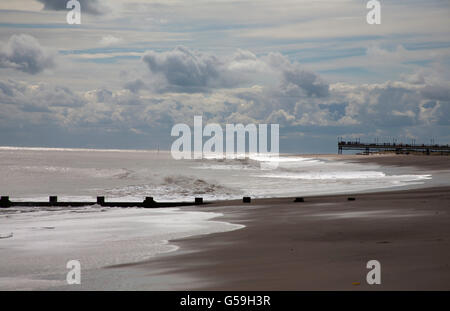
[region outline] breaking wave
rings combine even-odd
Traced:
[[[238,198],[241,194],[241,192],[231,188],[212,182],[208,182],[202,179],[180,175],[165,176],[160,184],[154,184],[132,185],[105,190],[105,192],[108,196],[122,200],[134,200],[139,201],[146,196],[151,196],[158,200],[171,201],[188,200],[192,200],[193,197],[200,196],[204,197],[207,200],[223,200],[233,198]]]

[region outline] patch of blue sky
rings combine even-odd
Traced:
[[[84,23],[77,25],[72,25],[65,22],[59,23],[0,23],[0,27],[6,28],[29,29],[75,29],[73,28],[80,29],[90,29],[110,31],[119,30],[138,31],[142,31],[138,28],[134,28],[128,27],[126,25],[118,27],[114,26],[102,25],[95,25],[91,23]]]
[[[337,59],[353,57],[359,56],[363,56],[367,53],[365,48],[338,49],[332,49],[334,50],[319,48],[315,48],[313,49],[307,49],[292,51],[283,51],[283,54],[288,55],[292,60],[296,60],[305,63],[311,63]]]
[[[423,59],[425,60],[421,60],[407,61],[402,63],[405,64],[409,64],[422,66],[426,66],[433,62],[434,61],[427,59]]]
[[[450,41],[446,42],[409,42],[402,44],[406,50],[418,50],[435,49],[446,48],[450,47]]]
[[[152,50],[158,52],[162,52],[167,50],[167,48],[158,48],[150,46],[146,47],[104,47],[84,49],[74,50],[59,50],[59,53],[63,55],[70,55],[91,54],[98,54],[121,53],[143,53],[149,50]]]
[[[130,48],[108,47],[103,47],[101,48],[92,48],[88,49],[72,50],[60,50],[59,53],[65,55],[90,54],[98,54],[119,53],[140,52],[144,52],[148,49],[142,48]]]
[[[330,69],[320,70],[316,71],[322,74],[341,74],[345,75],[362,76],[368,75],[372,74],[372,72],[365,68],[359,67],[341,67],[343,68]]]
[[[81,62],[87,62],[101,64],[109,64],[116,63],[121,60],[140,59],[140,56],[126,55],[122,55],[120,56],[105,57],[93,58],[89,58],[77,59],[74,61]]]
[[[35,24],[15,23],[0,23],[0,27],[9,28],[26,28],[37,29],[41,28],[46,29],[55,29],[64,28],[64,29],[77,27],[78,28],[87,28],[86,26],[80,25],[75,25],[77,26],[66,24],[68,23],[61,23],[41,24]]]
[[[386,37],[379,35],[365,35],[363,36],[347,36],[331,37],[309,38],[302,39],[282,38],[267,38],[264,40],[268,43],[276,43],[280,44],[281,43],[295,45],[293,44],[314,43],[323,43],[332,44],[334,43],[341,46],[343,45],[343,42],[360,42],[373,41],[382,39],[386,39]]]
[[[267,24],[215,24],[209,23],[190,25],[183,23],[171,23],[166,25],[162,25],[158,26],[163,30],[166,31],[179,33],[190,32],[204,32],[225,31],[236,30],[249,29],[253,28],[256,29],[264,27],[267,27]]]

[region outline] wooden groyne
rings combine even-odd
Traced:
[[[125,208],[130,207],[153,208],[175,207],[182,206],[188,206],[209,204],[208,202],[204,202],[202,197],[198,197],[192,202],[158,202],[153,199],[153,197],[146,197],[143,202],[107,202],[104,196],[99,196],[95,202],[65,201],[58,201],[58,196],[50,196],[48,202],[38,201],[26,201],[22,202],[18,201],[14,202],[10,200],[9,196],[1,196],[0,203],[0,208],[19,207],[77,207],[99,205],[105,207],[121,207]]]

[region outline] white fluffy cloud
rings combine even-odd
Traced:
[[[231,55],[221,57],[210,54],[192,50],[188,48],[179,46],[175,49],[163,52],[148,51],[142,59],[152,73],[163,78],[162,91],[168,90],[178,92],[203,92],[211,89],[226,88],[233,88],[241,86],[249,86],[261,83],[276,83],[293,96],[307,96],[324,97],[328,96],[328,84],[321,79],[317,74],[303,69],[298,63],[292,62],[286,57],[278,53],[271,53],[266,56],[258,57],[250,51],[239,50]]]
[[[318,74],[304,69],[299,63],[290,61],[287,57],[276,53],[258,56],[248,51],[242,50],[220,57],[181,47],[167,52],[149,52],[141,59],[151,70],[145,75],[125,83],[124,88],[115,90],[104,88],[76,92],[66,87],[40,83],[28,83],[11,80],[0,81],[0,117],[2,126],[11,126],[37,124],[74,131],[92,128],[98,133],[125,132],[140,135],[162,131],[160,138],[170,141],[169,129],[176,123],[192,123],[194,115],[203,115],[205,122],[228,123],[280,123],[282,136],[302,132],[305,138],[309,135],[323,135],[327,137],[363,135],[368,137],[376,135],[396,136],[407,135],[425,140],[432,133],[447,137],[449,132],[450,116],[450,84],[426,73],[408,76],[402,81],[369,84],[327,83]],[[161,82],[154,88],[153,81]]]
[[[266,70],[278,68],[278,79],[268,79],[265,84],[243,87],[209,88],[207,92],[183,92],[163,91],[136,93],[131,86],[127,89],[118,90],[98,89],[78,93],[64,87],[41,84],[28,84],[9,80],[0,82],[0,109],[4,112],[8,111],[10,121],[32,119],[36,122],[50,121],[59,126],[82,127],[87,125],[96,127],[100,130],[115,130],[134,129],[145,133],[145,129],[169,128],[176,123],[191,123],[194,115],[203,115],[206,122],[231,123],[279,123],[284,131],[293,133],[312,128],[317,133],[333,131],[330,135],[351,131],[370,135],[377,133],[405,134],[406,132],[413,133],[418,137],[427,134],[427,129],[442,127],[444,137],[448,131],[450,111],[450,83],[418,82],[412,83],[403,81],[358,85],[339,83],[328,85],[317,75],[301,69],[299,65],[276,56],[277,66],[273,66],[273,56],[252,57],[254,61],[263,63]],[[199,82],[207,79],[200,74],[208,75],[209,70],[198,70],[195,85],[208,86]],[[177,76],[176,67],[170,66],[172,73],[160,67],[161,72]],[[216,68],[214,78],[219,79],[221,71]],[[217,60],[220,65],[226,67],[231,63]],[[228,59],[234,59],[234,67],[246,67],[237,65],[235,56]],[[136,80],[137,87],[142,87],[143,81]],[[293,76],[284,74],[288,67]],[[157,65],[167,64],[166,59]],[[185,71],[185,63],[180,68]]]

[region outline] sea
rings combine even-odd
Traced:
[[[140,202],[149,195],[158,201],[193,201],[195,197],[203,197],[205,201],[238,199],[244,196],[259,198],[366,192],[419,186],[432,180],[433,176],[416,170],[387,168],[374,164],[358,164],[326,158],[303,155],[248,155],[242,159],[219,159],[209,156],[194,160],[174,160],[169,151],[71,149],[0,147],[0,195],[8,195],[12,201],[47,201],[50,195],[57,195],[59,201],[95,201],[96,196],[105,196],[106,200]],[[83,271],[90,271],[92,276],[106,267],[144,261],[153,257],[179,250],[178,246],[171,241],[192,236],[237,230],[244,228],[243,224],[228,223],[221,220],[222,213],[180,208],[154,209],[130,208],[108,208],[96,205],[81,207],[14,207],[0,209],[0,290],[65,288],[68,261],[77,260],[81,263]]]

